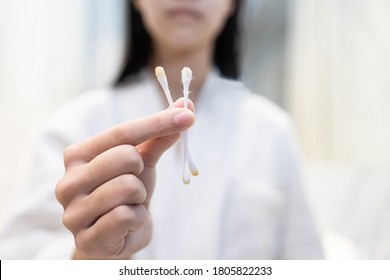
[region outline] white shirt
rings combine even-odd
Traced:
[[[190,147],[199,167],[200,175],[193,178],[189,187],[181,182],[182,162],[182,150],[180,141],[162,156],[157,167],[157,183],[151,203],[151,209],[154,225],[153,239],[148,246],[136,254],[134,258],[147,259],[315,259],[323,257],[319,238],[303,192],[299,155],[290,119],[284,112],[263,97],[253,94],[239,82],[223,79],[213,72],[209,76],[200,93],[196,110],[196,123],[190,130]],[[54,196],[55,185],[64,173],[62,155],[66,147],[129,119],[141,117],[166,108],[153,78],[145,71],[124,87],[99,89],[84,94],[66,106],[51,119],[45,127],[36,150],[36,159],[33,173],[17,202],[14,210],[0,237],[0,259],[70,259],[74,249],[73,237],[61,224],[63,209]]]

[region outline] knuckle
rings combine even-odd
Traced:
[[[61,178],[56,185],[55,190],[55,194],[56,198],[60,203],[60,204],[64,206],[65,200],[65,187],[63,181],[65,179]]]
[[[146,221],[148,216],[148,212],[146,208],[144,206],[140,205],[136,205],[135,207],[134,205],[134,211],[133,228],[134,230],[138,229],[142,227]]]
[[[163,135],[165,130],[164,127],[163,119],[161,117],[157,117],[152,120],[152,127],[156,134],[157,135]]]
[[[68,146],[64,151],[63,156],[65,167],[69,166],[72,162],[74,162],[80,153],[80,149],[78,145],[76,144],[75,144]]]
[[[58,182],[55,189],[55,194],[58,201],[64,206],[66,206],[69,201],[74,193],[75,189],[77,189],[77,183],[74,177],[75,176],[70,176],[67,174],[61,178]]]
[[[140,219],[143,221],[145,221],[148,215],[148,210],[142,205],[136,205],[135,208],[136,206],[136,211],[138,216],[142,218]]]
[[[134,213],[128,206],[124,205],[119,205],[121,206],[118,206],[112,210],[113,218],[118,224],[127,223],[131,222],[134,218]]]
[[[139,178],[134,175],[128,174],[127,174],[120,177],[120,183],[122,191],[122,195],[126,201],[126,202],[133,203],[141,203],[145,201],[147,196],[146,191],[142,183],[139,179]]]
[[[55,189],[55,194],[58,201],[64,206],[65,206],[67,199],[68,201],[69,193],[69,184],[67,183],[67,179],[64,177],[63,176],[58,182]]]
[[[137,148],[131,145],[121,145],[120,147],[119,154],[121,158],[121,160],[124,164],[126,169],[137,175],[141,173],[144,169],[144,165],[142,157]]]
[[[75,216],[74,212],[68,210],[64,212],[62,218],[62,222],[65,227],[72,232],[74,232],[76,225],[77,218]]]

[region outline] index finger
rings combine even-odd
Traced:
[[[166,110],[141,118],[128,121],[117,125],[111,128],[70,147],[69,148],[70,152],[68,158],[64,161],[69,162],[79,161],[88,162],[103,152],[118,145],[128,144],[136,146],[148,140],[160,137],[176,134],[186,129],[192,125],[194,121],[194,115],[190,110],[181,108],[174,108]]]

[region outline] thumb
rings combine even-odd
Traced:
[[[162,154],[167,150],[177,141],[181,134],[177,133],[175,134],[169,135],[152,139],[138,145],[137,144],[137,148],[141,155],[143,159],[145,167],[154,167],[157,163]],[[182,119],[175,121],[186,123],[194,123],[194,115],[193,113],[194,109],[194,105],[190,100],[189,105],[189,110],[188,111],[177,116]],[[179,98],[179,100],[175,102],[175,108],[183,107],[183,100]]]

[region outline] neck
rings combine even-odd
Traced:
[[[194,77],[190,85],[190,98],[195,104],[197,100],[199,92],[211,68],[212,56],[212,51],[204,48],[202,49],[191,52],[181,53],[165,51],[158,51],[154,53],[150,62],[150,66],[153,71],[156,66],[163,66],[168,80],[170,90],[174,101],[183,96],[183,87],[181,81],[181,69],[186,66],[191,68]],[[161,89],[161,95],[165,100],[165,98]]]

